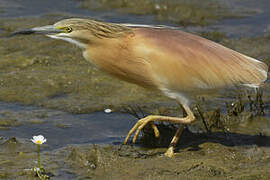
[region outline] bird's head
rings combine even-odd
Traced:
[[[110,23],[105,23],[88,19],[74,18],[69,19],[65,19],[58,22],[52,25],[48,25],[40,27],[35,27],[35,28],[18,31],[13,33],[12,35],[23,34],[44,34],[49,37],[56,39],[61,39],[72,43],[77,45],[82,48],[84,48],[88,45],[97,41],[104,38],[113,38],[121,36],[125,34],[133,33],[132,32],[131,28],[123,25]]]

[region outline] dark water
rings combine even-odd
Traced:
[[[221,21],[218,25],[214,25],[214,26],[210,28],[216,28],[220,31],[221,31],[225,32],[234,37],[241,36],[241,37],[246,36],[256,36],[264,34],[269,34],[270,32],[270,4],[268,0],[257,0],[259,1],[247,0],[242,1],[240,0],[231,0],[229,1],[228,1],[230,5],[236,9],[241,10],[248,9],[252,10],[257,13],[253,15],[251,15],[245,18],[233,19],[228,19]]]
[[[126,114],[114,112],[111,113],[99,112],[88,114],[74,114],[58,111],[41,108],[30,106],[26,106],[0,102],[0,115],[2,119],[8,114],[9,119],[16,120],[20,125],[6,129],[0,130],[0,137],[10,137],[14,136],[18,138],[29,139],[34,135],[43,134],[48,140],[47,144],[48,144],[49,149],[62,147],[69,144],[86,143],[110,143],[119,144],[123,142],[124,138],[133,124],[136,122],[133,116]]]

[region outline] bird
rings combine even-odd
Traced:
[[[147,124],[151,125],[156,138],[160,136],[159,131],[155,122],[168,122],[180,124],[164,156],[174,157],[174,151],[183,130],[183,125],[190,124],[195,121],[195,117],[190,107],[193,96],[215,91],[225,88],[229,88],[237,86],[246,86],[256,88],[260,87],[267,80],[268,72],[268,66],[264,63],[258,60],[235,51],[217,43],[194,34],[183,31],[177,28],[162,26],[131,24],[112,23],[104,22],[86,18],[71,18],[61,20],[52,25],[48,25],[14,32],[13,35],[22,34],[43,34],[51,38],[63,40],[75,44],[82,49],[82,54],[85,59],[103,71],[122,80],[133,83],[148,89],[162,92],[164,95],[175,100],[181,104],[186,113],[186,117],[176,117],[156,115],[150,115],[138,120],[136,124],[131,128],[125,139],[123,144],[127,143],[134,133],[132,142],[135,143],[141,131]]]

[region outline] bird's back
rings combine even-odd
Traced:
[[[135,51],[143,57],[151,66],[150,70],[159,88],[165,88],[178,91],[184,91],[188,92],[214,89],[239,85],[258,86],[267,79],[268,66],[262,62],[234,51],[219,44],[192,34],[177,30],[146,28],[139,28],[134,29],[135,35]]]

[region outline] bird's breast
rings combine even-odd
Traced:
[[[120,79],[133,83],[140,85],[140,86],[154,88],[155,84],[153,82],[152,77],[150,73],[150,67],[149,63],[145,60],[144,56],[139,55],[134,52],[134,47],[131,46],[132,42],[127,42],[125,40],[120,42],[116,41],[115,43],[114,41],[107,43],[103,42],[102,46],[95,46],[87,48],[87,50],[83,52],[83,55],[86,60],[90,62],[96,66],[100,69]]]

